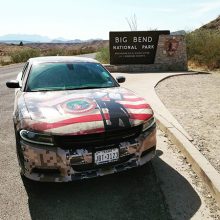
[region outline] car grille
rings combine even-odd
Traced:
[[[55,144],[55,145],[60,147],[64,149],[69,149],[85,147],[91,146],[89,147],[95,147],[102,146],[107,144],[109,145],[126,141],[136,138],[139,136],[142,130],[142,125],[138,125],[140,126],[135,126],[130,128],[107,131],[103,133],[90,134],[84,135],[74,135],[68,136],[70,135],[63,136],[59,136],[57,135],[53,136]]]

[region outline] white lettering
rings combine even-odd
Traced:
[[[149,43],[153,41],[151,40],[153,40],[151,36],[148,36],[144,37],[133,37],[133,43],[139,43],[148,42]]]
[[[154,49],[154,45],[142,45],[142,49]]]
[[[148,40],[149,43],[152,42],[153,38],[152,40],[152,36],[151,38],[149,35]]]
[[[137,50],[137,47],[136,46],[132,46],[128,45],[129,46],[126,45],[122,46],[124,45],[119,45],[117,46],[113,46],[113,50],[121,50],[119,49],[130,50],[128,49],[133,50]]]
[[[115,37],[115,43],[127,43],[127,37]]]

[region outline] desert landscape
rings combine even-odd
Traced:
[[[109,47],[108,46],[108,40],[92,40],[92,41],[77,43],[23,43],[22,41],[15,43],[8,43],[0,42],[0,66],[8,65],[8,64],[24,62],[29,58],[31,57],[42,56],[48,56],[65,55],[69,56],[74,55],[85,54],[97,52],[103,48]]]

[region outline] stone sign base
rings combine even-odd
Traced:
[[[156,54],[154,64],[150,64],[142,65],[144,64],[120,65],[112,65],[108,64],[104,65],[110,72],[153,72],[174,71],[186,71],[188,70],[187,63],[186,46],[185,41],[185,37],[182,35],[160,35],[159,38]]]
[[[106,64],[104,65],[106,69],[110,72],[147,72],[159,72],[176,71],[186,71],[188,70],[186,66],[183,66],[183,63],[175,63],[175,65],[163,64],[157,64],[139,65],[114,65]]]

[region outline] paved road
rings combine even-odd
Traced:
[[[158,135],[158,155],[153,162],[141,168],[122,173],[85,181],[70,183],[52,184],[54,183],[36,183],[22,180],[19,174],[19,170],[15,152],[15,143],[13,131],[12,116],[14,91],[6,88],[5,81],[15,78],[16,74],[22,68],[14,66],[13,68],[0,68],[0,169],[0,219],[105,219],[169,219],[173,218],[178,219],[189,219],[196,215],[199,218],[207,214],[209,216],[209,210],[205,204],[203,206],[203,200],[189,179],[191,177],[185,177],[183,173],[189,172],[183,163],[181,173],[177,168],[182,160],[177,154],[170,149],[170,143],[159,130]],[[172,159],[172,165],[169,164]],[[169,155],[168,159],[165,155]]]
[[[87,54],[77,55],[78,56],[90,58],[95,59],[97,53],[91,53]]]

